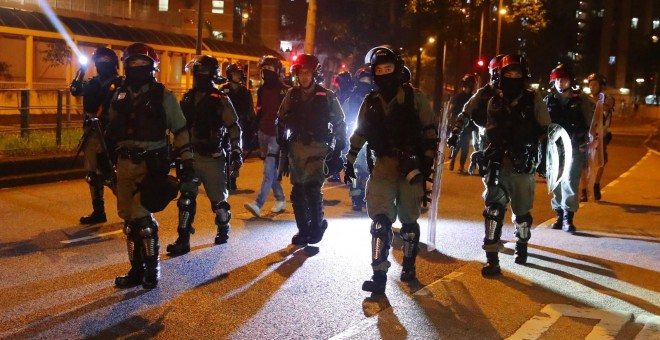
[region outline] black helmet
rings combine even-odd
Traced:
[[[145,59],[151,61],[153,66],[154,70],[158,70],[158,66],[160,61],[158,55],[154,49],[148,45],[141,43],[135,43],[128,46],[123,52],[122,62],[124,63],[124,67],[126,67],[128,61],[134,58],[140,58]]]
[[[523,79],[527,80],[529,77],[529,73],[526,58],[520,55],[516,54],[510,54],[502,57],[499,63],[498,69],[499,81],[506,70],[504,69],[518,69],[522,74]]]
[[[291,75],[296,74],[303,68],[307,68],[313,71],[315,76],[319,74],[320,68],[320,64],[318,59],[316,56],[308,54],[303,54],[298,56],[294,63],[291,65],[290,69]]]
[[[367,82],[362,80],[364,79],[362,78],[367,78],[369,79],[368,83],[372,84],[373,78],[370,68],[366,67],[361,67],[363,68],[358,69],[355,74],[354,77],[355,82]]]
[[[240,73],[241,77],[241,79],[245,77],[244,71],[239,62],[236,63],[233,63],[228,65],[225,70],[225,77],[231,80],[231,73],[238,72]]]
[[[386,63],[390,63],[394,64],[395,68],[395,73],[400,74],[403,70],[403,62],[399,55],[398,55],[390,49],[384,46],[380,46],[374,48],[369,51],[365,57],[365,62],[370,65],[372,74],[375,74],[374,70],[375,66]]]
[[[466,74],[462,77],[461,82],[461,86],[465,87],[471,90],[471,92],[474,88],[476,84],[476,76],[475,78],[474,74]]]
[[[403,66],[402,71],[402,81],[405,83],[407,83],[411,81],[412,79],[412,75],[411,71],[407,66]]]
[[[344,89],[349,89],[351,88],[353,84],[353,80],[351,74],[347,71],[341,71],[340,73],[336,75],[335,80],[339,88]]]
[[[267,65],[271,66],[275,68],[275,72],[279,75],[281,71],[282,67],[282,64],[279,58],[276,57],[271,55],[264,55],[261,59],[259,63],[259,67],[261,68],[266,65]]]
[[[94,63],[103,62],[110,62],[115,65],[118,70],[119,67],[119,62],[118,58],[116,54],[112,49],[105,47],[99,47],[93,52],[92,59]]]
[[[601,86],[605,86],[606,84],[606,77],[603,75],[599,73],[592,73],[587,77],[587,81],[590,83],[592,81],[596,80]]]
[[[217,84],[221,79],[219,63],[214,57],[207,55],[203,55],[201,56],[196,56],[190,61],[186,64],[185,69],[186,72],[192,72],[193,74],[200,73],[207,73],[211,75],[213,81]]]
[[[495,83],[499,81],[499,76],[498,71],[499,65],[502,59],[505,55],[504,54],[500,54],[491,59],[491,60],[488,65],[490,78],[491,78],[491,82]]]

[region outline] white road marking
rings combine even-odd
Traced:
[[[365,331],[372,327],[377,326],[378,319],[377,315],[376,315],[363,320],[361,322],[330,338],[334,340],[347,339],[359,338],[360,334]]]
[[[628,321],[632,320],[632,313],[626,312],[620,312],[606,311],[593,308],[578,307],[562,304],[548,304],[540,312],[541,316],[537,315],[524,324],[512,335],[508,339],[524,339],[528,340],[537,339],[546,331],[562,316],[593,319],[601,320],[584,339],[587,340],[614,339],[621,329]]]
[[[67,244],[69,244],[88,240],[93,239],[101,238],[107,236],[118,234],[124,232],[121,230],[118,230],[110,232],[91,235],[74,239],[72,239],[60,241],[60,243]]]
[[[660,316],[656,316],[652,318],[649,318],[645,324],[644,328],[638,333],[634,340],[658,340],[660,337]]]

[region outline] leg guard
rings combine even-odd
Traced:
[[[138,228],[142,243],[142,254],[144,262],[145,271],[144,278],[142,285],[144,289],[154,289],[157,285],[160,274],[159,255],[159,248],[158,225],[155,219],[150,215],[135,220],[132,225],[136,228]]]
[[[142,283],[144,272],[144,265],[142,255],[142,243],[138,234],[139,230],[130,226],[131,225],[126,222],[125,221],[123,229],[125,235],[129,261],[132,267],[126,275],[115,277],[115,286],[122,288],[127,288],[136,286]]]
[[[516,228],[515,227],[514,235],[516,238],[516,243],[514,259],[515,263],[521,264],[525,264],[527,260],[527,245],[528,241],[531,237],[531,226],[533,221],[532,217],[529,213],[521,216],[516,216],[514,223]]]
[[[415,279],[415,262],[418,251],[418,247],[420,236],[420,227],[418,223],[403,223],[400,232],[400,234],[403,240],[403,267],[401,275],[401,281],[409,281]]]
[[[321,241],[328,225],[327,220],[323,219],[324,215],[323,206],[323,195],[320,184],[305,184],[305,195],[310,218],[308,244],[315,244]]]
[[[293,184],[291,195],[291,200],[297,227],[298,227],[298,233],[293,236],[292,240],[292,244],[297,245],[306,245],[308,241],[308,237],[310,232],[310,217],[306,201],[304,187],[300,184]]]
[[[213,209],[216,215],[215,222],[217,226],[217,234],[214,241],[215,244],[222,244],[226,243],[229,237],[230,225],[229,223],[231,219],[230,205],[226,201],[222,201],[217,203],[213,204]]]
[[[81,217],[79,222],[82,224],[91,224],[102,223],[107,221],[107,219],[104,208],[104,191],[103,182],[102,178],[95,173],[91,172],[86,176],[86,180],[89,185],[91,198],[93,207],[93,211],[90,215]]]
[[[368,174],[364,174],[358,171],[357,177],[353,182],[349,191],[349,195],[351,196],[352,200],[352,211],[361,211],[364,206],[365,191],[367,178],[368,178]]]
[[[196,212],[196,195],[190,192],[182,192],[177,204],[179,211],[179,218],[177,230],[178,234],[178,238],[174,243],[167,245],[166,250],[170,255],[180,255],[190,252],[190,246],[189,242],[190,238],[190,234],[194,234],[194,229],[192,225]]]
[[[372,222],[370,231],[372,236],[372,267],[374,272],[381,271],[386,273],[391,263],[388,261],[389,251],[393,239],[392,222],[384,215],[379,213]]]
[[[555,210],[556,216],[556,221],[551,225],[551,229],[557,229],[555,230],[562,229],[564,216],[564,210],[562,209],[557,209]]]
[[[486,207],[483,213],[485,220],[485,232],[483,249],[487,252],[499,252],[499,242],[501,235],[503,220],[506,210],[503,206],[493,203]]]
[[[566,210],[565,212],[564,210],[562,229],[566,232],[573,234],[576,232],[576,228],[574,224],[573,223],[574,212]]]

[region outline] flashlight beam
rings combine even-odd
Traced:
[[[38,3],[40,7],[53,25],[62,36],[68,45],[73,51],[81,62],[82,62],[84,55],[73,41],[66,30],[61,22],[48,4],[46,0],[39,0]]]

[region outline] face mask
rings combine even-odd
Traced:
[[[374,81],[377,86],[382,93],[387,97],[393,97],[397,89],[401,82],[399,78],[395,72],[383,75],[374,75]]]
[[[203,91],[210,89],[213,86],[212,79],[211,75],[203,74],[196,74],[198,75],[194,75],[194,79],[195,87],[196,88]]]
[[[144,66],[128,67],[126,69],[126,82],[130,84],[143,84],[153,80],[153,67],[149,65]]]
[[[506,98],[512,99],[518,96],[524,89],[524,80],[520,78],[515,79],[503,77],[500,83],[502,90]]]
[[[118,74],[117,73],[117,69],[115,64],[111,62],[98,62],[100,63],[96,63],[96,67],[98,75],[102,77],[107,77]]]
[[[276,72],[270,70],[264,69],[262,71],[262,75],[264,82],[264,84],[273,84],[277,82],[278,81],[278,77]]]

